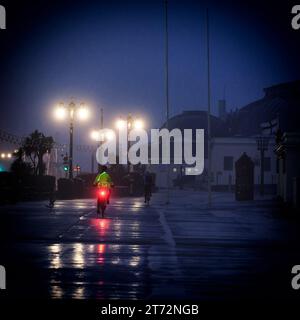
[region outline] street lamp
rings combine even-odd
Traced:
[[[86,120],[89,116],[89,110],[85,107],[84,103],[80,103],[79,105],[75,104],[75,102],[71,101],[70,103],[66,105],[62,102],[60,103],[54,111],[54,114],[57,120],[63,120],[67,118],[69,119],[69,142],[70,140],[69,147],[69,179],[73,179],[73,136],[74,126],[75,116],[80,120]]]
[[[124,119],[121,117],[117,120],[115,125],[118,130],[124,129],[126,126],[127,124],[128,132],[132,129],[143,129],[144,127],[144,123],[142,119],[138,118],[135,119],[129,114],[126,119]]]
[[[63,103],[60,103],[58,107],[54,110],[54,114],[57,120],[64,120],[66,118],[67,114],[66,109],[64,107]]]
[[[106,140],[111,141],[113,138],[114,140],[114,132],[110,130],[106,130],[105,132],[100,133],[100,131],[94,130],[92,132],[91,130],[90,137],[91,139],[98,142],[102,141],[106,139]]]
[[[89,117],[89,110],[85,107],[84,103],[81,103],[78,109],[77,115],[79,119],[84,121],[88,119]]]
[[[11,159],[12,157],[12,153],[1,153],[0,157],[2,158],[0,159]]]
[[[126,121],[121,118],[116,121],[116,126],[118,130],[124,129],[126,126]]]
[[[257,136],[256,138],[257,148],[259,152],[260,150],[260,167],[261,171],[260,176],[260,193],[262,197],[264,194],[264,169],[265,155],[265,151],[267,151],[270,138],[262,135],[263,136]]]
[[[115,137],[115,135],[113,131],[108,129],[103,132],[102,132],[99,130],[95,130],[91,131],[90,136],[90,137],[93,141],[97,142],[97,146],[100,147],[101,143],[101,142],[108,141],[112,141]],[[97,147],[92,154],[92,161],[91,168],[92,173],[94,173],[94,158],[96,153]],[[101,166],[98,162],[98,171],[100,171]]]
[[[95,141],[99,141],[100,136],[99,131],[95,130],[93,130],[90,134],[91,139]]]
[[[121,130],[127,127],[127,140],[128,140],[128,136],[131,130],[134,129],[140,130],[144,128],[144,123],[142,119],[138,118],[133,118],[131,114],[129,114],[126,119],[124,119],[121,117],[117,120],[115,125],[118,130]],[[127,148],[127,154],[128,154],[130,146],[130,142],[128,141]],[[131,172],[131,166],[129,163],[128,168],[128,172]]]
[[[142,120],[138,119],[134,121],[133,124],[134,128],[140,130],[138,129],[142,129],[144,128],[144,124]]]
[[[128,157],[130,145],[130,141],[128,141],[128,135],[129,135],[130,131],[130,130],[135,129],[139,130],[144,128],[144,123],[141,119],[137,118],[133,118],[131,114],[129,114],[126,119],[123,119],[121,116],[116,122],[116,126],[118,130],[121,130],[127,127],[127,139],[128,143],[127,144],[127,157]],[[133,182],[131,178],[130,179],[129,184],[130,189],[129,190],[130,195],[134,194],[133,193]],[[129,164],[129,161],[127,161],[128,165],[128,173],[132,172],[133,170],[133,168],[131,164]]]

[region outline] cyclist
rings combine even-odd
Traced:
[[[110,197],[111,191],[112,186],[113,188],[113,183],[111,178],[109,174],[107,172],[107,166],[102,166],[101,171],[96,177],[94,183],[94,185],[100,188],[101,187],[107,188],[108,190],[107,204],[109,204]]]

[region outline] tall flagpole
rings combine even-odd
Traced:
[[[104,123],[103,125],[104,119],[104,112],[102,107],[100,107],[100,128],[101,130],[104,129]],[[98,162],[98,172],[96,173],[99,173],[101,169],[101,166]],[[98,147],[100,147],[100,143],[99,141]]]
[[[166,126],[168,130],[169,128],[169,72],[168,49],[169,51],[168,44],[168,2],[169,1],[165,0],[165,78],[166,108]],[[167,165],[167,197],[166,204],[170,204],[170,165]]]
[[[100,129],[103,129],[103,122],[104,120],[103,109],[101,106],[100,111]]]
[[[208,101],[207,118],[207,149],[208,171],[208,205],[210,208],[211,204],[211,123],[210,119],[211,111],[211,94],[210,73],[210,48],[209,27],[209,12],[207,8],[206,10],[206,29],[207,33],[206,37],[207,43],[207,97]]]

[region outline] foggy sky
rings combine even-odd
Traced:
[[[46,1],[38,4],[34,1],[29,1],[21,7],[7,3],[7,30],[0,32],[1,53],[0,57],[1,111],[0,128],[19,135],[27,134],[36,129],[59,137],[60,142],[67,142],[67,123],[55,123],[51,113],[55,104],[62,100],[67,101],[73,96],[79,101],[84,101],[90,106],[93,117],[87,123],[76,125],[75,130],[77,144],[91,144],[88,132],[99,125],[99,108],[104,107],[105,125],[111,127],[113,119],[130,112],[145,118],[149,127],[159,127],[165,119],[164,62],[164,12],[163,1]],[[281,0],[272,7],[262,6],[259,1],[253,3],[252,7],[244,7],[236,1],[211,2],[170,0],[169,5],[169,50],[170,106],[171,116],[185,110],[205,110],[207,105],[205,16],[205,8],[209,7],[210,17],[212,100],[212,112],[217,113],[217,100],[226,97],[228,109],[241,107],[263,96],[263,87],[297,79],[299,72],[299,35],[290,27],[291,5]]]

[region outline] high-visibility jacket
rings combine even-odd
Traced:
[[[112,180],[110,176],[107,172],[103,172],[99,174],[98,174],[96,178],[95,179],[94,184],[95,184],[99,187],[104,187],[111,188],[113,184]]]

